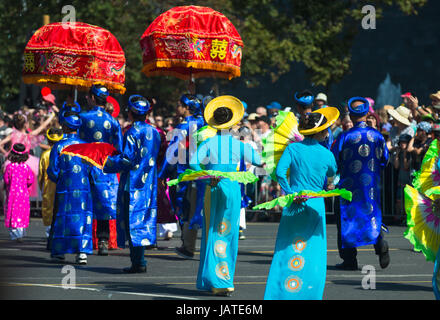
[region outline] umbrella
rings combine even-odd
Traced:
[[[298,126],[298,122],[294,114],[291,112],[280,111],[276,118],[276,127],[272,129],[268,136],[262,140],[263,150],[262,154],[263,160],[266,164],[266,171],[270,174],[272,179],[276,181],[275,169],[286,147],[293,142],[301,141],[305,138],[299,133]]]
[[[192,78],[209,77],[217,77],[229,79],[240,76],[243,42],[234,25],[222,14],[208,7],[194,6],[180,6],[171,9],[163,13],[152,22],[141,37],[140,43],[143,53],[143,67],[142,72],[147,76],[171,75],[184,80],[192,80]]]
[[[252,183],[256,182],[258,179],[253,173],[249,172],[224,172],[213,170],[201,170],[197,171],[189,169],[187,169],[176,178],[178,179],[174,179],[167,182],[168,186],[174,186],[181,182],[199,180],[203,179],[218,178],[225,178],[245,184]]]
[[[271,209],[277,206],[286,207],[290,206],[294,200],[299,199],[305,199],[305,200],[314,198],[327,197],[341,196],[343,198],[348,201],[352,201],[352,193],[344,189],[333,189],[335,190],[324,191],[326,190],[315,192],[317,191],[313,191],[305,190],[295,193],[284,196],[279,197],[268,202],[263,203],[253,207],[253,210],[267,209]]]
[[[126,90],[124,86],[125,78],[125,55],[117,39],[108,31],[99,27],[80,22],[74,23],[50,23],[37,30],[26,45],[24,53],[24,64],[22,73],[23,83],[42,85],[57,89],[76,88],[87,89],[94,84],[103,84],[112,92],[123,94]]]
[[[404,190],[405,200],[405,208],[407,215],[407,225],[408,227],[404,234],[407,239],[414,245],[415,250],[421,250],[428,261],[435,261],[440,245],[440,187],[435,187],[430,189],[423,193],[408,185],[407,184]]]

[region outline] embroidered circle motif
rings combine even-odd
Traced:
[[[356,160],[352,162],[351,162],[349,166],[351,172],[354,173],[358,173],[362,168],[362,162],[360,160]]]
[[[294,240],[292,245],[295,252],[300,253],[305,249],[307,245],[306,242],[302,239],[298,238]]]
[[[379,161],[380,159],[381,158],[383,153],[383,149],[381,148],[377,148],[375,149],[376,157]]]
[[[227,246],[226,242],[219,240],[217,242],[216,240],[214,247],[214,251],[215,255],[221,258],[225,258],[227,257],[226,250]]]
[[[348,148],[344,149],[343,152],[342,157],[344,161],[346,161],[350,159],[351,159],[351,158],[353,154],[353,153],[352,149]]]
[[[74,165],[72,170],[73,170],[74,173],[78,173],[81,172],[81,167],[78,165]]]
[[[226,262],[221,262],[217,264],[215,270],[217,277],[218,277],[225,280],[230,280],[229,270],[228,265]]]
[[[98,132],[95,132],[93,136],[95,140],[100,140],[102,137],[102,133],[100,131],[96,131]]]
[[[367,173],[363,173],[362,175],[361,173],[360,180],[362,185],[364,186],[368,186],[370,185],[372,181],[372,177],[371,175]]]
[[[374,143],[375,141],[376,143],[377,137],[373,131],[368,131],[367,134],[367,138],[369,141]]]
[[[302,256],[296,255],[298,256],[294,256],[289,260],[288,267],[293,271],[300,271],[304,266],[304,259]]]
[[[352,144],[356,144],[360,142],[362,138],[361,133],[357,132],[355,133],[352,134],[354,135],[351,135],[349,139]]]
[[[374,172],[375,170],[375,161],[374,159],[370,159],[368,162],[368,167],[370,171]]]
[[[363,157],[368,157],[370,153],[370,147],[366,144],[364,144],[360,146],[358,150],[359,154]]]
[[[289,292],[293,293],[297,292],[301,289],[302,285],[302,279],[296,276],[290,276],[285,280],[284,285],[285,289]]]
[[[222,220],[218,227],[218,233],[221,235],[226,235],[230,232],[231,226],[229,221],[227,220]]]

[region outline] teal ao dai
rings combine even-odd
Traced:
[[[233,283],[238,249],[239,223],[241,204],[241,192],[239,183],[223,177],[215,187],[207,186],[205,194],[205,204],[199,266],[197,280],[197,288],[201,290],[226,289],[234,289]],[[191,169],[202,170],[201,163],[206,170],[215,170],[225,172],[238,172],[240,162],[243,158],[247,162],[257,165],[261,165],[261,158],[249,144],[245,144],[228,134],[219,134],[201,143],[190,162]]]
[[[274,252],[265,290],[264,299],[269,300],[317,300],[322,299],[326,276],[327,249],[325,219],[325,206],[323,198],[308,199],[304,204],[293,204],[289,207],[284,208],[279,225]],[[332,153],[312,138],[307,138],[302,141],[290,144],[285,150],[276,168],[276,174],[279,184],[287,195],[304,190],[317,191],[323,190],[326,177],[333,177],[337,170],[336,162]],[[287,179],[287,172],[290,168],[289,179],[289,183]]]

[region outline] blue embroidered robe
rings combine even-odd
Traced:
[[[119,247],[125,248],[126,236],[128,236],[134,247],[145,246],[156,243],[157,198],[157,164],[156,164],[161,142],[160,136],[157,130],[149,124],[138,121],[125,133],[124,137],[122,153],[112,157],[108,157],[103,169],[107,173],[121,173],[118,191],[117,206],[117,239]],[[129,193],[129,203],[124,203],[124,192]],[[130,232],[126,235],[125,229]],[[125,221],[127,215],[129,220]],[[128,214],[124,210],[128,209]]]
[[[380,234],[382,225],[382,217],[380,197],[381,193],[380,172],[388,163],[389,155],[384,138],[378,131],[370,127],[365,122],[361,122],[356,124],[353,128],[340,134],[332,147],[332,151],[338,164],[338,168],[340,176],[340,180],[338,184],[338,188],[344,188],[352,192],[353,195],[351,203],[341,198],[340,206],[341,212],[341,239],[343,248],[351,248],[371,244],[375,244]]]
[[[177,160],[177,175],[183,173],[186,169],[190,168],[189,164],[189,160],[191,156],[192,148],[196,148],[196,141],[191,141],[192,137],[192,134],[205,125],[203,117],[191,115],[185,118],[175,129],[175,134],[170,143],[167,149],[165,159],[158,177],[164,179],[170,172],[173,165],[167,160],[172,159]],[[177,187],[176,198],[174,202],[174,206],[179,209],[176,213],[179,218],[181,223],[184,222],[182,212],[185,210],[189,210],[189,204],[185,200],[185,195],[190,183],[188,182],[182,182]],[[191,222],[191,226],[196,226],[201,222],[201,218],[203,207],[205,186],[199,182],[196,182],[197,190],[197,199],[195,211]],[[179,148],[184,148],[185,158],[181,159],[179,156]],[[180,150],[181,153],[184,150]]]
[[[102,108],[102,107],[96,106],[91,110],[86,112],[80,113],[82,124],[78,131],[80,138],[87,142],[103,142],[111,144],[119,151],[121,151],[122,145],[122,134],[119,122]],[[116,207],[118,184],[117,174],[105,174],[99,169],[93,166],[91,177],[91,188],[94,206],[93,209],[94,219],[101,220],[108,220],[116,218]]]
[[[49,165],[47,171],[49,179],[56,183],[56,208],[53,238],[52,243],[52,255],[56,255],[68,253],[84,253],[91,254],[93,250],[92,235],[92,200],[89,181],[90,166],[84,162],[81,158],[68,155],[61,155],[60,153],[63,148],[73,144],[84,143],[76,134],[64,134],[63,139],[56,143],[51,150]]]

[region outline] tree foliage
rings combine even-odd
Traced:
[[[63,20],[62,7],[66,5],[74,5],[77,20],[102,27],[111,31],[119,41],[126,55],[126,80],[127,94],[140,93],[148,96],[153,95],[171,103],[186,89],[188,83],[169,77],[148,78],[141,73],[142,57],[139,42],[141,36],[150,23],[160,14],[175,6],[192,4],[210,7],[223,13],[230,19],[240,33],[245,44],[242,65],[242,77],[237,81],[243,81],[250,86],[260,85],[256,79],[260,76],[270,76],[273,82],[289,71],[294,63],[303,63],[312,84],[328,86],[341,80],[350,70],[351,48],[364,16],[361,9],[365,5],[373,5],[379,18],[385,8],[392,7],[406,14],[416,14],[418,9],[425,4],[427,0],[339,0],[335,1],[321,0],[196,0],[190,3],[180,0],[116,0],[94,1],[56,0],[16,0],[18,1],[0,1],[0,38],[2,45],[0,52],[0,105],[15,99],[19,92],[24,48],[32,32],[42,26],[43,14],[49,14],[52,22]]]

